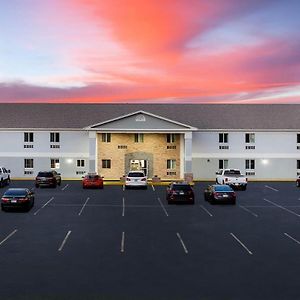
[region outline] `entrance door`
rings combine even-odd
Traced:
[[[149,175],[148,174],[148,161],[146,160],[130,160],[130,170],[139,170],[144,172],[145,176]]]

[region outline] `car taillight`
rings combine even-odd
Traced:
[[[233,196],[236,197],[236,193],[234,191]]]
[[[30,199],[26,198],[19,198],[18,201],[21,202],[26,202]]]
[[[130,181],[130,177],[129,179],[127,176],[126,181]]]
[[[244,178],[246,179],[246,182],[248,182],[248,178]]]
[[[216,197],[220,196],[220,193],[216,192],[215,192],[212,194]]]
[[[7,198],[4,198],[4,196],[1,200],[3,201],[1,202],[7,202],[11,199]]]
[[[146,178],[142,178],[141,181],[146,181]]]

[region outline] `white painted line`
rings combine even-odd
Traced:
[[[123,185],[123,191],[125,191],[125,185]]]
[[[267,185],[265,185],[265,187],[270,189],[276,192],[280,191],[276,189]]]
[[[80,216],[82,212],[90,198],[88,197],[85,202],[83,206],[78,214],[78,216]]]
[[[16,229],[10,233],[7,237],[0,242],[0,246],[13,235],[17,232],[17,229]]]
[[[202,205],[199,206],[211,217],[213,217],[213,215]]]
[[[122,198],[123,201],[122,212],[122,217],[126,216],[125,215],[125,199],[123,196],[123,200]]]
[[[169,216],[164,206],[159,197],[157,198],[159,202],[167,217]]]
[[[239,239],[232,233],[230,233],[231,235],[243,248],[251,255],[253,254]]]
[[[67,184],[60,190],[64,191],[69,185],[70,184]]]
[[[124,248],[125,244],[125,232],[122,232],[121,247],[121,251],[122,253],[125,252],[125,246]]]
[[[255,217],[258,217],[258,215],[253,212],[245,207],[240,205],[239,206],[239,207],[249,213]]]
[[[33,214],[36,215],[37,215],[39,211],[48,205],[54,198],[55,197],[51,197],[49,201],[48,201],[39,209]]]
[[[151,184],[153,191],[155,191],[155,187],[152,185]]]
[[[288,209],[269,200],[264,198],[263,200],[264,200],[272,204],[277,207],[282,209],[298,217],[300,217],[300,215],[296,213],[295,212]]]
[[[68,231],[67,235],[66,233],[66,236],[63,241],[61,245],[58,250],[58,251],[62,251],[63,248],[68,238],[71,233],[71,231]]]
[[[188,251],[179,233],[177,232],[176,234],[181,243],[184,250],[187,255],[188,253]]]
[[[290,234],[284,233],[285,236],[286,234],[286,236],[294,241],[298,244],[300,244],[300,241],[297,240],[289,235]]]

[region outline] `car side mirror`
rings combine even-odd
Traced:
[[[57,175],[61,175],[61,173],[57,173]]]
[[[216,175],[220,175],[220,172],[215,172]]]
[[[80,177],[83,178],[84,178],[84,176]]]

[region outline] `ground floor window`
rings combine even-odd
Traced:
[[[60,164],[59,159],[51,159],[50,161],[51,169],[56,169],[60,168]]]
[[[167,162],[167,169],[176,169],[176,160],[174,159],[168,159]]]
[[[102,168],[106,168],[110,169],[111,167],[111,160],[109,159],[103,159],[102,162]]]
[[[245,163],[246,175],[255,175],[255,160],[253,159],[248,159],[244,161],[246,162]]]
[[[77,167],[85,167],[85,161],[86,160],[81,159],[77,160]]]
[[[24,168],[27,169],[33,169],[34,164],[33,163],[33,159],[24,159]]]
[[[223,160],[219,160],[219,169],[227,169],[228,167],[228,160],[226,159],[221,159]]]

